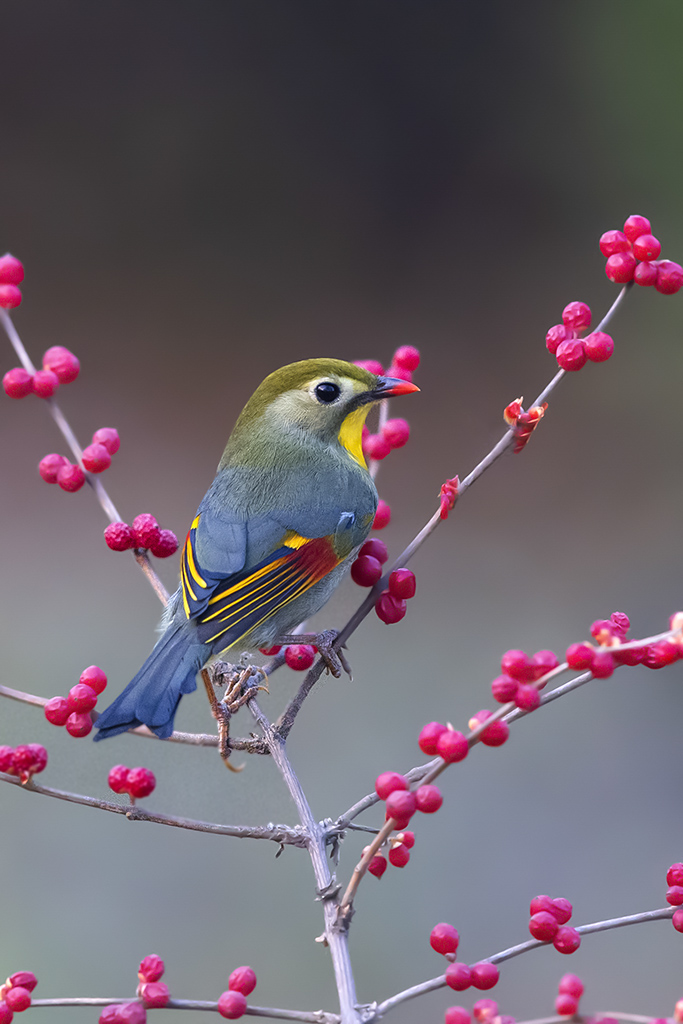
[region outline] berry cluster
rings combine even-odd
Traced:
[[[359,550],[358,555],[351,567],[351,577],[356,584],[363,587],[372,587],[380,580],[382,573],[382,566],[388,559],[388,552],[385,543],[378,539],[372,538],[364,543]]]
[[[394,772],[383,772],[376,778],[375,789],[377,794],[385,803],[385,820],[393,820],[397,831],[403,833],[396,840],[389,857],[391,863],[395,866],[405,866],[409,859],[407,852],[414,844],[414,833],[405,831],[411,819],[417,811],[428,814],[436,812],[444,802],[440,790],[435,785],[423,784],[411,791],[407,779],[401,774]],[[406,850],[396,853],[396,844],[403,845]]]
[[[7,746],[0,746],[0,772],[19,777],[24,785],[33,775],[43,771],[47,765],[48,757],[46,749],[40,744],[31,743],[18,746],[14,748]]]
[[[526,711],[536,710],[540,703],[540,691],[547,681],[542,679],[559,665],[559,660],[551,650],[542,650],[530,657],[520,650],[513,649],[505,652],[501,660],[502,674],[492,682],[491,688],[494,699],[503,705],[512,702],[519,708]]]
[[[413,831],[402,831],[389,840],[388,860],[392,866],[402,868],[410,861],[410,851],[415,843],[415,837]],[[387,859],[380,853],[375,853],[368,866],[368,872],[380,879],[387,868]],[[369,847],[365,847],[362,852],[364,856]]]
[[[142,767],[129,768],[123,764],[113,766],[108,775],[108,786],[117,794],[128,793],[132,804],[138,799],[148,796],[153,792],[156,786],[156,779],[154,773],[149,769]]]
[[[105,1007],[99,1017],[99,1024],[146,1024],[148,1008],[162,1008],[168,1004],[170,997],[169,989],[165,983],[159,981],[165,970],[163,959],[153,954],[144,958],[139,965],[137,995],[141,1001],[110,1004]]]
[[[228,1019],[237,1019],[243,1015],[247,1008],[247,997],[254,989],[257,983],[256,974],[250,966],[243,966],[235,969],[229,977],[227,991],[223,992],[218,1001],[218,1011],[221,1016]]]
[[[627,633],[630,627],[629,617],[625,613],[616,612],[611,615],[609,620],[597,620],[592,624],[590,632],[597,642],[597,648],[587,642],[574,643],[568,647],[565,655],[568,667],[576,671],[590,670],[594,678],[607,678],[612,675],[616,666],[621,665],[633,666],[639,664],[652,669],[658,669],[669,665],[683,657],[683,640],[680,635],[652,643],[623,650],[611,650],[627,641]],[[683,613],[678,612],[670,617],[670,629],[677,629],[683,625]]]
[[[455,990],[463,991],[472,986],[481,990],[486,990],[495,986],[499,979],[499,972],[497,967],[492,963],[484,961],[471,966],[461,963],[454,963],[459,942],[459,933],[453,926],[447,923],[442,922],[434,926],[430,934],[430,944],[433,949],[451,961],[445,973],[446,983]]]
[[[37,978],[32,972],[26,971],[16,972],[6,979],[4,985],[0,986],[0,1024],[10,1024],[14,1013],[26,1010],[31,1004],[31,993],[37,985]]]
[[[558,364],[564,371],[579,371],[588,361],[601,362],[608,360],[613,353],[614,343],[610,335],[600,331],[594,332],[584,338],[578,337],[581,332],[590,326],[592,312],[586,303],[576,301],[568,304],[562,312],[562,323],[551,327],[546,336],[546,347],[551,354],[555,355]]]
[[[412,375],[420,363],[420,352],[416,347],[409,345],[404,345],[395,350],[390,367],[385,371],[381,363],[375,359],[363,360],[355,360],[354,364],[376,375],[382,375],[412,382]]]
[[[24,268],[22,263],[8,252],[0,257],[0,308],[9,309],[19,306],[22,300],[21,292],[18,286],[24,279]]]
[[[43,369],[31,373],[21,367],[11,369],[3,376],[3,388],[9,397],[19,399],[33,393],[42,398],[51,398],[61,384],[70,383],[76,379],[80,370],[80,363],[77,357],[63,346],[52,346],[43,355]]]
[[[410,434],[410,428],[407,420],[401,418],[387,419],[382,426],[379,433],[372,434],[367,427],[363,427],[363,452],[369,459],[379,461],[387,457],[392,450],[400,448],[407,444]]]
[[[677,862],[669,867],[666,876],[666,880],[668,888],[666,894],[666,899],[669,904],[677,908],[674,912],[672,919],[673,926],[678,932],[683,932],[683,863]]]
[[[529,931],[534,938],[543,942],[552,942],[556,950],[564,954],[571,954],[579,948],[581,941],[580,933],[574,928],[566,925],[572,914],[572,905],[568,900],[559,897],[554,899],[546,895],[540,895],[531,900],[530,911]]]
[[[85,482],[84,469],[92,473],[101,473],[111,465],[111,456],[117,452],[121,444],[117,429],[104,427],[95,431],[91,444],[82,451],[81,465],[72,465],[66,457],[56,453],[50,453],[42,458],[38,467],[39,474],[44,481],[51,484],[57,484],[67,492],[79,491]]]
[[[514,1018],[499,1013],[498,1004],[494,999],[479,999],[473,1005],[471,1016],[463,1007],[455,1006],[448,1008],[445,1013],[445,1024],[471,1024],[472,1016],[477,1024],[515,1024]]]
[[[131,549],[148,549],[155,557],[164,558],[172,555],[178,550],[178,541],[176,535],[170,530],[160,528],[156,519],[153,515],[145,513],[136,516],[131,526],[124,522],[115,522],[108,525],[104,532],[104,537],[108,547],[116,551],[125,551]]]
[[[434,721],[429,723],[422,728],[418,738],[418,744],[422,752],[430,756],[439,756],[447,763],[455,763],[464,759],[469,751],[469,744],[464,734],[450,727]]]
[[[288,666],[296,671],[304,671],[311,667],[315,659],[317,649],[314,645],[304,644],[287,646],[285,652],[285,661]],[[260,651],[264,656],[272,657],[278,654],[281,649],[281,645],[275,645],[269,648],[261,648]]]
[[[683,286],[683,267],[672,261],[659,259],[661,251],[661,244],[657,238],[651,234],[651,225],[648,219],[640,215],[630,215],[624,223],[623,231],[609,230],[602,235],[599,243],[602,254],[607,257],[605,271],[608,278],[615,283],[623,284],[633,281],[642,286],[654,286],[661,294],[676,294]]]
[[[47,720],[57,726],[65,726],[68,733],[75,738],[85,737],[91,732],[93,723],[91,713],[97,702],[98,695],[102,693],[107,684],[107,675],[97,666],[91,665],[81,673],[78,683],[70,689],[67,697],[55,696],[45,704],[44,713]]]
[[[414,597],[416,590],[416,579],[414,573],[405,567],[393,570],[389,577],[388,588],[381,593],[375,605],[376,614],[385,624],[393,624],[399,621],[405,616],[407,606],[406,601]]]
[[[557,1014],[563,1016],[573,1016],[578,1013],[579,1002],[584,990],[584,986],[580,978],[576,975],[568,973],[561,978],[558,987],[558,995],[555,1001],[555,1009]]]

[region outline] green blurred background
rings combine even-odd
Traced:
[[[24,2],[3,5],[0,122],[0,244],[26,263],[25,300],[14,319],[35,361],[50,344],[66,344],[82,359],[82,374],[58,399],[84,444],[99,425],[118,426],[123,446],[103,480],[125,519],[147,510],[182,536],[209,482],[234,418],[262,376],[279,365],[314,355],[388,360],[399,343],[421,347],[420,394],[394,405],[411,420],[413,439],[381,468],[380,491],[395,511],[384,537],[395,555],[433,512],[443,478],[468,472],[502,433],[501,409],[520,393],[531,400],[554,372],[543,338],[568,300],[583,299],[601,316],[617,292],[605,277],[596,239],[634,211],[650,215],[667,257],[683,259],[681,4],[675,0],[553,3],[250,2]],[[377,772],[420,763],[416,732],[433,717],[463,727],[471,713],[491,703],[489,684],[507,647],[564,649],[615,608],[631,615],[636,636],[659,631],[680,603],[680,385],[683,301],[640,289],[615,322],[616,356],[564,381],[524,456],[509,456],[482,480],[414,560],[419,592],[401,625],[388,628],[371,615],[351,641],[355,681],[322,679],[291,734],[290,754],[318,816],[335,816],[371,789]],[[525,939],[529,898],[542,891],[572,899],[577,924],[663,906],[666,866],[682,858],[681,666],[662,671],[623,670],[524,720],[501,750],[480,749],[443,779],[444,810],[419,822],[411,865],[362,885],[351,937],[360,1000],[368,1002],[440,973],[444,962],[428,948],[429,929],[440,919],[457,924],[468,963]],[[305,1009],[337,1008],[328,954],[312,940],[322,930],[309,862],[299,851],[187,833],[2,789],[0,973],[32,968],[41,980],[36,996],[133,994],[137,962],[150,951],[166,958],[168,983],[176,997],[216,999],[235,965],[251,963],[259,976],[255,1003]],[[12,402],[0,401],[2,683],[49,696],[67,691],[88,663],[106,668],[114,695],[136,671],[152,645],[160,605],[130,557],[109,552],[102,541],[103,515],[87,488],[73,496],[43,485],[34,468],[44,453],[66,450],[39,401]],[[106,774],[113,763],[146,764],[159,778],[148,808],[230,823],[295,822],[294,809],[267,759],[252,760],[240,778],[228,774],[214,753],[122,737],[96,746],[47,725],[36,709],[2,701],[0,743],[46,741],[51,756],[44,783],[107,797]],[[585,980],[584,1009],[670,1015],[681,992],[681,937],[661,923],[594,936],[569,960],[546,948],[505,965],[495,994],[503,1012],[519,1017],[552,1014],[558,978],[569,969]],[[475,995],[440,992],[394,1012],[392,1021],[439,1020],[450,1002],[470,1006]],[[341,625],[362,596],[348,581],[317,621]],[[179,728],[211,729],[206,702],[200,692],[182,703]],[[301,679],[284,669],[261,704],[274,717]],[[343,846],[340,876],[345,882],[364,842],[352,834]],[[52,1011],[53,1023],[96,1020],[97,1010]],[[0,374],[16,364],[10,345],[0,337]],[[174,558],[159,568],[169,589],[177,584]]]

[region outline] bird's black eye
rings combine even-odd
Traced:
[[[341,392],[340,387],[335,383],[326,381],[319,384],[315,387],[315,394],[318,401],[325,404],[329,404],[335,401],[339,396]]]

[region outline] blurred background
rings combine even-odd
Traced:
[[[555,371],[543,339],[569,300],[587,300],[598,320],[615,296],[596,242],[634,211],[650,217],[666,258],[683,259],[682,8],[676,0],[513,4],[205,0],[98,3],[25,1],[3,7],[0,124],[0,244],[25,262],[24,302],[13,318],[35,362],[49,345],[65,344],[82,359],[82,375],[57,397],[83,444],[99,426],[117,426],[123,443],[103,481],[125,519],[147,510],[184,536],[240,408],[265,374],[286,362],[319,355],[389,361],[396,345],[418,345],[420,393],[393,406],[412,423],[411,443],[382,465],[378,489],[394,510],[384,537],[394,558],[435,509],[442,480],[469,471],[502,433],[502,407],[521,394],[532,400]],[[459,726],[491,700],[489,685],[507,648],[563,650],[614,609],[629,613],[637,637],[660,631],[681,601],[680,387],[683,299],[636,288],[614,322],[615,358],[562,381],[543,424],[522,456],[508,456],[483,478],[413,561],[419,592],[402,624],[387,628],[372,614],[350,642],[354,681],[322,679],[291,735],[290,754],[318,817],[335,817],[372,788],[377,772],[421,764],[416,734],[432,718]],[[528,900],[540,891],[572,899],[576,924],[664,906],[666,866],[683,857],[680,725],[683,708],[680,665],[666,670],[624,669],[521,722],[503,749],[481,749],[443,778],[444,810],[416,823],[417,841],[409,867],[363,883],[350,936],[360,1001],[381,1000],[444,969],[427,940],[437,920],[459,927],[462,959],[470,963],[527,938]],[[314,940],[322,921],[307,856],[263,843],[181,832],[2,788],[0,973],[30,968],[41,980],[35,996],[133,996],[138,961],[150,951],[163,955],[173,996],[216,1000],[235,966],[248,962],[258,973],[255,1003],[302,1009],[337,1009],[329,956]],[[67,451],[39,400],[0,397],[1,683],[47,696],[66,692],[89,663],[105,668],[112,697],[128,682],[150,650],[161,607],[130,556],[109,552],[101,537],[106,521],[88,488],[72,495],[44,485],[35,469],[43,454]],[[36,708],[1,702],[0,743],[46,742],[50,758],[44,784],[109,797],[106,774],[115,762],[152,767],[159,781],[148,808],[226,823],[295,822],[294,808],[268,759],[252,759],[240,777],[228,775],[215,753],[121,737],[96,746],[48,725]],[[521,1018],[552,1014],[559,976],[571,969],[586,982],[583,1010],[671,1015],[681,992],[682,936],[660,923],[593,936],[569,959],[545,948],[504,965],[495,995],[503,1012]],[[442,1020],[445,1006],[476,999],[445,990],[393,1012],[392,1021]],[[364,595],[348,580],[316,622],[340,626]],[[212,724],[202,692],[183,700],[177,727],[208,732]],[[285,668],[261,704],[274,717],[302,679]],[[339,878],[345,883],[364,843],[352,833],[343,844]],[[51,1011],[53,1024],[96,1020],[96,1009]],[[17,363],[5,336],[0,339],[0,374]],[[169,590],[177,585],[177,559],[158,564]],[[242,711],[234,729],[248,733],[251,719]]]

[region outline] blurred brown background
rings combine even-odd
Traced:
[[[0,136],[0,245],[26,262],[25,299],[14,319],[35,361],[50,344],[66,344],[82,358],[82,376],[58,398],[84,444],[99,425],[118,426],[123,445],[104,481],[125,519],[145,510],[184,535],[242,403],[267,371],[295,359],[319,355],[388,360],[398,343],[419,345],[421,394],[399,404],[413,427],[412,443],[382,466],[379,489],[395,510],[385,537],[395,555],[433,511],[442,479],[467,472],[501,434],[501,408],[520,393],[531,400],[554,371],[542,339],[568,300],[584,299],[600,317],[617,292],[605,277],[596,239],[632,212],[648,214],[669,258],[683,258],[681,7],[677,0],[548,3],[252,2],[25,2],[2,5]],[[681,602],[680,380],[683,298],[633,293],[614,325],[615,357],[565,380],[524,456],[509,456],[482,480],[414,561],[419,593],[402,625],[387,628],[372,615],[352,640],[353,681],[322,680],[291,737],[290,752],[317,815],[334,817],[371,788],[377,772],[420,763],[416,732],[432,717],[463,727],[471,713],[491,703],[488,685],[507,647],[564,649],[615,608],[629,613],[637,636],[660,630]],[[441,972],[443,961],[428,948],[429,929],[440,919],[457,924],[468,963],[525,939],[529,898],[542,891],[572,899],[577,924],[664,905],[664,869],[683,855],[680,749],[681,667],[623,670],[520,723],[502,750],[480,749],[443,779],[444,810],[419,822],[411,864],[363,885],[351,936],[360,1000],[371,1001]],[[163,954],[173,995],[217,999],[235,965],[251,963],[260,977],[254,1000],[261,1005],[336,1009],[328,954],[312,941],[322,928],[307,857],[290,849],[276,862],[272,846],[174,831],[32,796],[2,787],[0,973],[32,968],[41,980],[36,996],[132,994],[137,963],[148,952]],[[105,519],[87,489],[73,496],[41,483],[34,467],[46,452],[65,449],[39,400],[14,401],[0,400],[2,563],[2,683],[49,696],[66,691],[93,661],[109,672],[112,695],[128,681],[150,650],[160,606],[130,557],[108,552],[101,538]],[[46,741],[51,756],[44,783],[107,796],[106,773],[114,762],[149,765],[160,781],[148,807],[226,823],[294,822],[294,810],[268,761],[251,762],[240,777],[229,776],[213,753],[121,738],[95,746],[47,725],[36,710],[5,701],[0,708],[0,743]],[[585,1009],[669,1015],[681,993],[681,938],[665,923],[594,936],[570,959],[545,949],[506,964],[495,997],[515,1017],[551,1014],[559,975],[574,970],[586,981]],[[393,1013],[392,1021],[441,1020],[444,1006],[476,998],[441,992]],[[347,582],[319,620],[342,624],[362,595]],[[200,693],[183,701],[179,728],[210,729],[207,704]],[[263,706],[275,716],[301,679],[280,671]],[[352,834],[345,843],[339,875],[345,881],[364,843]],[[92,1010],[51,1012],[53,1023],[97,1019]],[[0,374],[16,363],[8,342],[0,337]],[[159,566],[168,588],[176,586],[176,559]]]

